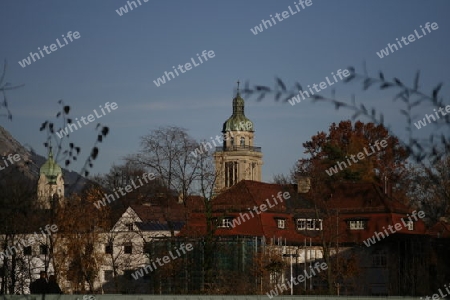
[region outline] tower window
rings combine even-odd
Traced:
[[[241,137],[240,142],[240,146],[243,147],[245,146],[245,138],[243,137]]]
[[[226,187],[230,187],[237,183],[238,179],[238,163],[236,162],[226,162],[225,165],[225,183]]]
[[[231,146],[234,146],[234,137],[231,137],[230,142]]]

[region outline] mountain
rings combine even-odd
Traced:
[[[14,162],[21,172],[22,176],[25,176],[32,180],[38,181],[40,168],[48,158],[38,154],[32,149],[28,149],[21,144],[6,130],[0,126],[0,166],[4,167],[11,162],[7,159],[9,155],[19,154],[21,158],[18,162]],[[78,192],[90,181],[77,173],[63,168],[61,164],[60,165],[63,171],[63,176],[66,188],[65,189],[66,192]],[[2,174],[0,170],[0,178]]]

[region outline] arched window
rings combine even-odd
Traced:
[[[242,137],[240,139],[240,146],[243,147],[245,146],[245,139],[246,138]]]
[[[230,142],[231,146],[234,146],[234,137],[231,137]]]

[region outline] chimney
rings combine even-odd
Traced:
[[[178,203],[180,204],[184,203],[184,199],[183,194],[181,191],[178,197]]]
[[[310,177],[306,176],[299,176],[298,179],[298,190],[297,188],[298,193],[303,193],[301,194],[308,193],[311,187]]]

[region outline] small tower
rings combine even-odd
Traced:
[[[217,147],[214,154],[215,166],[218,176],[215,187],[214,192],[216,194],[233,185],[242,180],[249,180],[262,181],[261,171],[262,165],[262,158],[261,147],[254,147],[254,129],[253,122],[248,119],[244,113],[245,102],[241,97],[239,91],[239,80],[236,96],[233,100],[233,112],[230,118],[224,123],[222,132],[224,141],[222,147]]]
[[[38,183],[38,199],[37,208],[42,209],[51,209],[57,203],[60,207],[63,203],[64,191],[64,181],[62,175],[63,175],[61,167],[54,161],[53,157],[52,148],[50,147],[47,161],[41,166],[40,171],[40,175]]]

